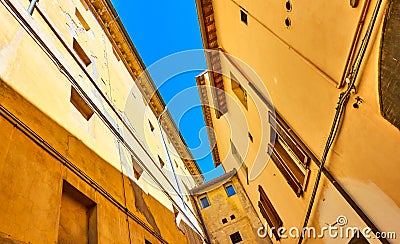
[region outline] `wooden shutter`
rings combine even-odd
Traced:
[[[278,231],[279,228],[282,227],[283,223],[277,212],[270,201],[262,187],[259,184],[258,189],[260,193],[260,199],[258,203],[259,208],[261,213],[266,220],[269,226],[274,228],[272,232],[276,238],[276,240],[279,240],[280,238]]]

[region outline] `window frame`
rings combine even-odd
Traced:
[[[208,198],[207,194],[204,194],[200,196],[199,195],[198,200],[200,205],[202,209],[205,209],[209,207],[210,205],[211,207],[211,204]],[[207,200],[208,206],[205,206],[204,208],[202,201],[200,200],[205,198]]]
[[[233,244],[239,243],[243,241],[243,240],[242,236],[241,236],[239,231],[236,231],[236,232],[229,235],[230,238],[232,243]]]
[[[233,196],[237,194],[237,192],[235,188],[236,187],[234,187],[232,182],[227,182],[229,183],[224,184],[224,188],[227,195],[229,197]],[[229,187],[230,187],[232,188],[234,193],[230,195],[227,189]]]
[[[305,149],[295,141],[295,140],[289,133],[290,129],[278,114],[273,115],[270,110],[268,113],[269,118],[268,119],[271,126],[270,143],[268,144],[267,151],[271,158],[290,186],[295,193],[297,197],[301,197],[306,188],[310,172],[309,165],[311,157],[307,154]]]
[[[280,236],[278,232],[278,229],[283,226],[283,222],[275,208],[265,192],[261,185],[258,185],[258,190],[260,194],[260,199],[258,202],[258,206],[261,214],[267,222],[269,226],[270,227],[274,227],[274,229],[272,229],[272,233],[273,233],[277,241],[281,240],[280,239]]]
[[[241,22],[242,22],[246,25],[248,25],[248,13],[245,9],[241,8],[240,9],[240,16]]]

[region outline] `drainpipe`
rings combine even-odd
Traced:
[[[166,105],[162,113],[158,116],[157,120],[160,130],[162,140],[167,156],[169,161],[171,165],[171,166],[175,181],[176,182],[179,193],[182,194],[182,191],[179,184],[178,180],[176,176],[175,168],[173,166],[170,154],[168,149],[167,144],[165,141],[164,136],[162,129],[161,120],[162,115],[167,111],[167,107]],[[183,200],[182,196],[178,196],[181,198],[182,202]],[[186,208],[186,207],[183,203],[184,208]]]
[[[351,92],[356,90],[355,84],[359,70],[369,43],[370,38],[377,18],[382,0],[378,0],[375,7],[369,24],[360,48],[358,52],[357,56],[349,77],[345,79],[348,84],[347,90],[340,94],[339,99],[331,129],[328,139],[326,143],[320,166],[318,172],[309,204],[307,212],[305,218],[302,230],[304,230],[308,225],[308,223],[315,200],[316,195],[320,181],[322,172],[324,171],[324,166],[329,152],[339,131],[340,127],[340,123],[344,113],[346,105],[349,99]],[[304,238],[303,233],[299,239],[298,244],[301,244]],[[390,243],[384,238],[379,238],[382,243]]]
[[[27,10],[27,11],[29,15],[32,15],[34,9],[36,5],[36,3],[40,0],[31,0],[30,4]]]

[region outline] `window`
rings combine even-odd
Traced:
[[[369,242],[367,240],[359,230],[353,235],[353,236],[349,243],[350,244],[369,244]]]
[[[86,67],[91,64],[91,60],[90,59],[85,52],[78,42],[77,42],[75,38],[73,40],[73,48],[74,50],[77,54]]]
[[[251,142],[253,142],[253,137],[251,133],[249,132],[248,131],[248,136]]]
[[[247,25],[248,23],[247,16],[247,12],[245,10],[241,9],[240,12],[241,17],[241,21]]]
[[[229,221],[225,218],[223,218],[222,221],[223,224],[225,224]]]
[[[74,106],[81,114],[86,120],[89,120],[92,116],[94,113],[94,112],[91,108],[80,95],[75,89],[75,88],[71,86],[71,90],[70,101]]]
[[[247,93],[245,89],[243,88],[234,75],[230,71],[231,83],[232,89],[235,94],[238,98],[244,107],[247,109]]]
[[[239,232],[236,232],[232,234],[231,233],[230,238],[232,242],[232,244],[238,243],[242,241],[242,238]]]
[[[163,167],[164,167],[165,163],[164,162],[158,154],[158,159],[160,163],[160,166]]]
[[[232,220],[234,220],[236,218],[235,215],[231,215],[230,218]]]
[[[97,243],[97,212],[96,203],[89,198],[73,186],[68,183],[69,182],[64,181],[62,191],[58,235],[58,243]]]
[[[78,10],[79,9],[75,9],[75,14],[81,24],[86,31],[90,30],[90,27],[85,20],[81,14]]]
[[[282,228],[283,223],[277,212],[270,201],[262,187],[259,184],[260,201],[259,199],[258,204],[260,211],[262,215],[266,220],[270,228],[274,227],[275,228],[271,230],[277,240],[281,239],[277,231],[281,226]]]
[[[234,187],[233,187],[232,183],[228,183],[230,184],[227,184],[224,186],[227,194],[228,196],[228,197],[232,196],[236,194]]]
[[[148,120],[151,132],[152,131],[153,132],[154,131],[154,127],[150,121],[151,120]]]
[[[277,115],[275,116],[269,111],[269,121],[271,125],[271,134],[270,143],[268,146],[268,154],[271,155],[272,160],[283,175],[297,196],[297,198],[301,196],[305,188],[309,170],[308,165],[311,158],[307,155],[304,150],[289,133],[289,129],[285,122]]]
[[[202,195],[204,196],[199,197],[199,199],[201,206],[203,209],[206,208],[210,206],[210,203],[206,195]]]
[[[82,4],[86,11],[88,10],[88,6],[84,0],[80,0]]]

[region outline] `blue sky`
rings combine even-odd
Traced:
[[[183,51],[202,48],[202,42],[198,23],[195,0],[176,1],[172,2],[158,0],[134,1],[111,0],[146,66],[150,68],[150,73],[166,103],[182,134],[196,159],[203,173],[211,172],[205,175],[208,180],[223,173],[221,168],[214,170],[212,158],[210,153],[209,144],[199,99],[196,87],[195,76],[206,68],[204,57],[197,52],[187,60],[167,62],[174,58],[162,59],[168,56]],[[195,70],[177,74],[169,79],[161,78],[159,67],[165,68],[169,65],[184,65],[188,61]]]

